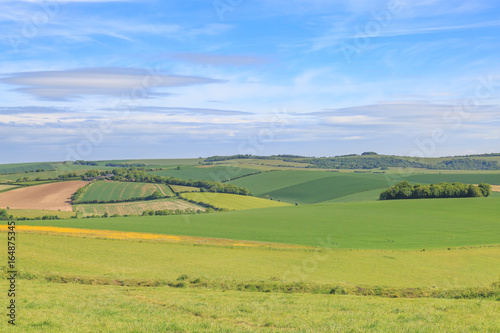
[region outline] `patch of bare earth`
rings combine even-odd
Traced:
[[[68,181],[66,182],[52,183],[20,188],[6,192],[0,194],[0,208],[22,209],[26,209],[72,211],[71,198],[72,194],[76,192],[80,188],[88,183],[84,181]]]

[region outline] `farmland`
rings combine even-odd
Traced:
[[[0,208],[25,209],[52,210],[72,211],[71,200],[71,195],[78,189],[87,184],[87,182],[81,181],[69,181],[67,182],[53,183],[27,187],[21,188],[6,192],[0,193]]]
[[[74,205],[74,211],[82,213],[83,217],[95,215],[100,216],[104,215],[106,213],[111,216],[116,214],[121,215],[141,215],[146,210],[178,210],[176,209],[182,210],[191,209],[204,211],[205,208],[185,201],[173,198],[168,199],[163,199],[146,201],[104,204],[82,204]]]
[[[77,202],[83,202],[102,201],[106,202],[115,201],[122,201],[137,198],[145,198],[151,195],[156,191],[161,191],[159,192],[166,196],[172,196],[173,194],[169,187],[166,185],[160,184],[140,183],[110,182],[100,181],[92,184],[87,188]]]
[[[419,200],[360,202],[332,204],[305,205],[244,210],[224,213],[189,216],[189,224],[184,223],[184,217],[171,216],[166,218],[160,217],[147,217],[102,219],[41,222],[27,221],[28,225],[47,225],[71,227],[157,233],[284,243],[312,246],[320,246],[319,240],[329,236],[338,248],[351,249],[367,249],[416,250],[479,245],[498,244],[500,205],[500,198],[484,198],[432,199]]]
[[[182,198],[211,205],[218,208],[224,208],[230,210],[240,210],[260,208],[277,207],[288,206],[289,204],[249,196],[221,193],[210,193],[205,192],[201,193],[185,193],[181,195]]]
[[[446,171],[425,170],[420,173],[399,174],[396,170],[354,172],[299,169],[305,163],[289,162],[289,170],[281,160],[233,160],[200,167],[198,160],[147,161],[168,169],[156,172],[171,177],[214,180],[214,175],[235,185],[246,187],[258,197],[200,191],[197,187],[134,182],[98,181],[88,186],[79,200],[100,201],[142,199],[157,191],[167,198],[131,202],[69,205],[75,211],[8,210],[15,216],[59,215],[67,220],[41,220],[17,221],[18,237],[22,242],[17,256],[21,262],[19,308],[31,315],[18,321],[24,331],[79,331],[81,324],[92,330],[119,331],[162,331],[333,331],[430,331],[497,331],[500,325],[494,320],[499,310],[500,254],[500,192],[495,192],[488,198],[432,199],[380,201],[377,196],[390,185],[405,178],[412,183],[432,184],[443,181],[473,183],[499,184],[500,172]],[[200,214],[160,216],[139,216],[145,211],[206,210],[181,198],[235,211]],[[16,191],[24,190],[44,197],[43,186],[62,186],[73,181],[17,188],[0,194],[11,200]],[[99,161],[96,166],[53,164],[58,167],[81,172],[92,169],[109,172],[105,161]],[[108,218],[80,218],[107,214]],[[24,174],[10,174],[5,177],[20,177]],[[141,161],[114,161],[133,164]],[[94,303],[97,296],[105,303]],[[168,324],[159,318],[170,317]],[[56,173],[62,170],[36,173]],[[3,224],[1,236],[7,230]]]

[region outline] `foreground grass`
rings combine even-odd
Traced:
[[[256,241],[285,243],[312,246],[322,246],[321,241],[329,238],[336,248],[355,249],[425,250],[464,246],[498,244],[500,228],[498,221],[500,214],[500,199],[497,197],[487,198],[432,199],[410,200],[402,200],[330,204],[305,205],[257,209],[211,214],[157,217],[141,217],[52,221],[25,221],[24,224],[141,232]]]
[[[88,279],[114,280],[175,281],[180,275],[187,275],[191,279],[201,278],[213,285],[234,284],[241,282],[258,283],[282,283],[297,282],[339,285],[349,287],[359,286],[393,288],[435,288],[448,289],[470,287],[485,287],[500,280],[500,247],[489,247],[451,250],[421,251],[373,251],[284,249],[195,245],[133,240],[110,240],[75,237],[18,233],[18,267],[21,272],[42,278],[49,276]],[[1,233],[2,239],[6,240],[6,233]]]
[[[109,286],[93,286],[73,284],[58,284],[39,281],[19,280],[18,285],[19,295],[17,301],[17,326],[13,329],[8,327],[5,318],[0,325],[1,330],[25,332],[243,332],[377,332],[381,331],[398,332],[492,332],[500,330],[498,319],[500,302],[481,300],[409,299],[394,299],[367,297],[324,295],[224,292],[207,290],[175,289],[166,287],[154,288],[140,288]],[[0,285],[3,290],[8,287],[3,280]]]

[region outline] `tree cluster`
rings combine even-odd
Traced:
[[[381,193],[379,199],[381,200],[404,199],[438,198],[448,198],[471,197],[488,197],[491,193],[491,186],[488,184],[482,183],[477,186],[470,184],[471,185],[456,182],[454,183],[444,183],[446,182],[428,185],[416,184],[418,185],[412,185],[407,181],[403,181],[389,188],[385,191]]]

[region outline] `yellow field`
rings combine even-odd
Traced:
[[[84,204],[74,205],[73,208],[75,212],[82,212],[83,217],[95,215],[101,216],[105,214],[112,215],[116,214],[121,215],[141,215],[146,210],[178,210],[176,209],[185,210],[191,207],[191,209],[205,211],[205,208],[182,200],[171,198],[173,199],[163,199],[146,201],[136,202],[131,202],[107,204]]]
[[[240,195],[223,193],[215,193],[203,192],[201,193],[187,193],[181,194],[181,197],[194,201],[206,203],[218,208],[223,208],[231,210],[239,210],[274,207],[284,206],[288,206],[291,204],[249,196],[244,196]]]

